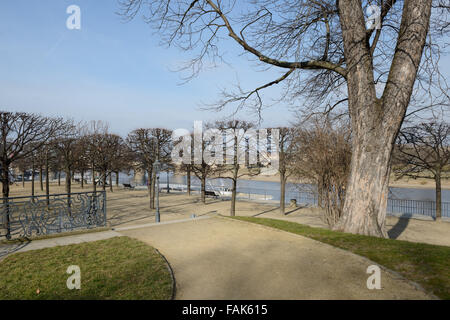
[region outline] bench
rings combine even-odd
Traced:
[[[124,183],[123,186],[125,189],[135,189],[133,188],[135,187],[130,184],[128,184]]]

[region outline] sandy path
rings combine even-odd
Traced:
[[[177,284],[177,299],[429,299],[426,294],[416,289],[409,283],[383,271],[381,275],[382,290],[368,290],[366,284],[368,276],[365,271],[371,263],[365,259],[350,253],[316,241],[296,235],[253,224],[214,217],[213,218],[124,231],[119,232],[143,241],[155,247],[165,255],[173,268]]]

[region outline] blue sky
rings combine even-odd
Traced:
[[[37,1],[11,0],[0,3],[0,101],[0,109],[6,110],[35,112],[47,115],[58,115],[81,120],[103,120],[109,122],[112,131],[125,135],[134,128],[143,127],[191,128],[194,120],[213,120],[230,114],[231,109],[221,113],[208,112],[199,110],[202,102],[210,103],[217,101],[220,88],[232,86],[238,78],[244,88],[252,88],[274,79],[280,74],[280,70],[258,71],[245,57],[239,56],[241,52],[236,44],[227,41],[221,45],[226,59],[233,62],[232,67],[224,64],[215,69],[207,69],[189,83],[180,86],[180,74],[170,71],[192,56],[175,48],[167,48],[159,46],[160,39],[140,17],[126,23],[116,14],[118,6],[116,1],[72,0],[43,0]],[[293,118],[287,106],[278,105],[263,111],[264,125],[285,125]],[[81,7],[81,30],[68,30],[66,26],[67,14],[66,9],[71,3]],[[265,96],[277,98],[282,88],[268,90]],[[254,119],[247,110],[238,115],[245,119]]]
[[[216,69],[207,69],[189,83],[181,85],[181,74],[173,71],[191,56],[177,49],[158,46],[160,39],[139,16],[131,22],[125,22],[116,14],[118,7],[116,1],[60,0],[48,0],[32,1],[16,0],[0,2],[0,38],[2,42],[0,49],[0,109],[19,111],[36,112],[46,115],[60,115],[80,120],[104,120],[109,122],[112,130],[123,135],[137,127],[192,128],[194,120],[213,120],[230,114],[231,109],[218,114],[200,110],[202,103],[216,102],[220,88],[229,87],[238,79],[246,88],[252,88],[276,77],[280,71],[256,72],[245,58],[238,57],[239,51],[236,46],[228,43],[223,46],[229,58],[233,57],[233,67],[223,64]],[[278,106],[263,113],[266,125],[285,125],[290,117],[288,109]],[[66,28],[67,13],[66,8],[72,4],[78,5],[81,10],[81,30],[70,30]],[[242,112],[239,117],[249,119],[255,119],[247,112]],[[271,92],[276,96],[277,88]]]

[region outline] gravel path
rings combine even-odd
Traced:
[[[157,248],[168,260],[173,268],[177,285],[176,299],[431,299],[428,295],[417,289],[411,283],[381,269],[381,290],[369,290],[366,285],[369,275],[366,271],[371,262],[364,258],[343,250],[297,235],[254,224],[217,217],[136,229],[120,231],[120,233],[143,241]]]

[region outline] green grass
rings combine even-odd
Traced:
[[[111,239],[66,246],[62,246],[13,254],[0,262],[0,299],[43,299],[140,299],[157,300],[170,299],[172,294],[172,280],[164,260],[153,248],[139,241],[126,237],[116,237]],[[68,290],[66,283],[70,275],[65,272],[70,265],[79,265],[81,272],[81,290]]]
[[[365,257],[375,262],[401,274],[406,278],[420,284],[426,290],[434,294],[442,299],[450,300],[450,247],[388,239],[343,233],[320,228],[315,228],[292,222],[265,218],[243,217],[232,217],[235,219],[256,223],[286,231],[308,237],[352,252]]]

